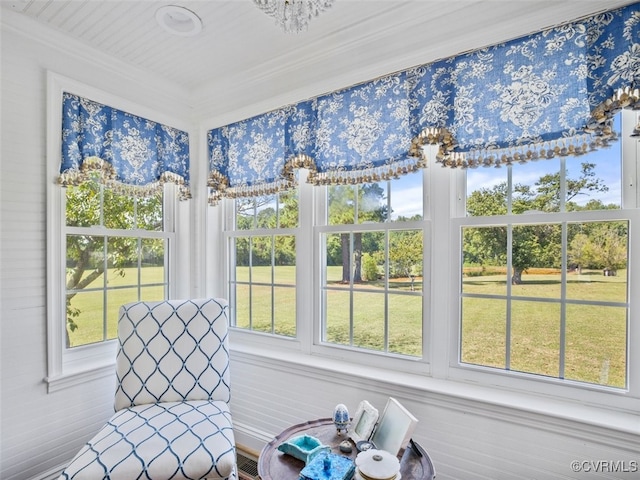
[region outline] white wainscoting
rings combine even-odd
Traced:
[[[236,427],[237,443],[257,452],[275,435],[287,427],[310,419],[330,416],[336,403],[344,403],[353,415],[359,402],[365,399],[381,410],[389,396],[395,397],[420,420],[413,438],[428,451],[434,463],[438,480],[461,479],[488,480],[584,478],[585,472],[572,472],[571,462],[597,461],[622,462],[630,468],[639,461],[640,439],[638,435],[540,412],[540,408],[532,402],[531,409],[513,408],[483,400],[473,400],[472,395],[459,395],[409,386],[387,379],[354,375],[342,372],[325,359],[312,357],[303,363],[242,351],[233,351],[232,356],[232,411]],[[600,479],[621,479],[640,478],[640,472],[602,472],[596,477]],[[476,387],[468,386],[468,392],[472,394]]]

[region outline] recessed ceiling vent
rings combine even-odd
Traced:
[[[159,8],[156,12],[155,18],[159,25],[167,31],[172,34],[180,36],[196,36],[202,29],[202,20],[193,12],[183,7],[172,5],[168,5]]]

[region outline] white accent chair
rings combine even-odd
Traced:
[[[81,449],[61,475],[60,480],[104,480],[236,479],[236,455],[231,413],[229,409],[230,391],[227,302],[223,299],[199,299],[193,300],[130,303],[120,308],[118,327],[119,346],[116,363],[118,384],[115,396],[115,413],[101,430]]]

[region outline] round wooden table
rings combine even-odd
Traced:
[[[324,418],[299,424],[286,429],[278,435],[262,449],[258,461],[258,474],[261,480],[298,480],[300,472],[305,466],[304,462],[277,450],[280,444],[292,437],[304,434],[314,436],[324,445],[330,446],[332,453],[343,455],[355,460],[358,452],[352,441],[348,439],[346,432],[338,434],[331,418]],[[415,442],[410,442],[409,446],[399,455],[400,463],[400,473],[403,480],[431,480],[435,478],[435,471],[431,460],[426,451]],[[349,440],[353,449],[350,454],[342,453],[339,449],[339,444],[345,440]]]

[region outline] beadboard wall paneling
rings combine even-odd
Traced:
[[[47,183],[54,180],[46,177],[46,71],[50,70],[167,115],[186,123],[190,114],[187,102],[170,91],[158,96],[157,89],[146,89],[143,77],[137,85],[102,63],[98,66],[89,62],[89,55],[79,56],[73,44],[62,50],[15,32],[10,26],[2,22],[1,40],[1,107],[2,129],[0,191],[0,258],[2,262],[0,273],[0,408],[0,477],[4,480],[22,480],[35,478],[69,461],[87,439],[94,435],[113,411],[114,378],[104,378],[49,394],[44,379],[47,374],[47,346],[46,235]]]
[[[382,412],[389,396],[395,397],[420,420],[413,438],[427,449],[435,465],[438,479],[511,480],[585,478],[571,470],[571,462],[587,460],[626,461],[629,467],[640,449],[640,440],[637,436],[531,412],[502,407],[432,392],[423,392],[375,379],[351,378],[345,374],[321,368],[315,369],[247,353],[232,353],[232,410],[236,424],[238,443],[259,451],[265,442],[287,427],[310,419],[330,416],[336,403],[344,403],[352,415],[361,400],[366,399]],[[618,479],[639,478],[640,473],[603,472],[597,477],[603,479]]]

